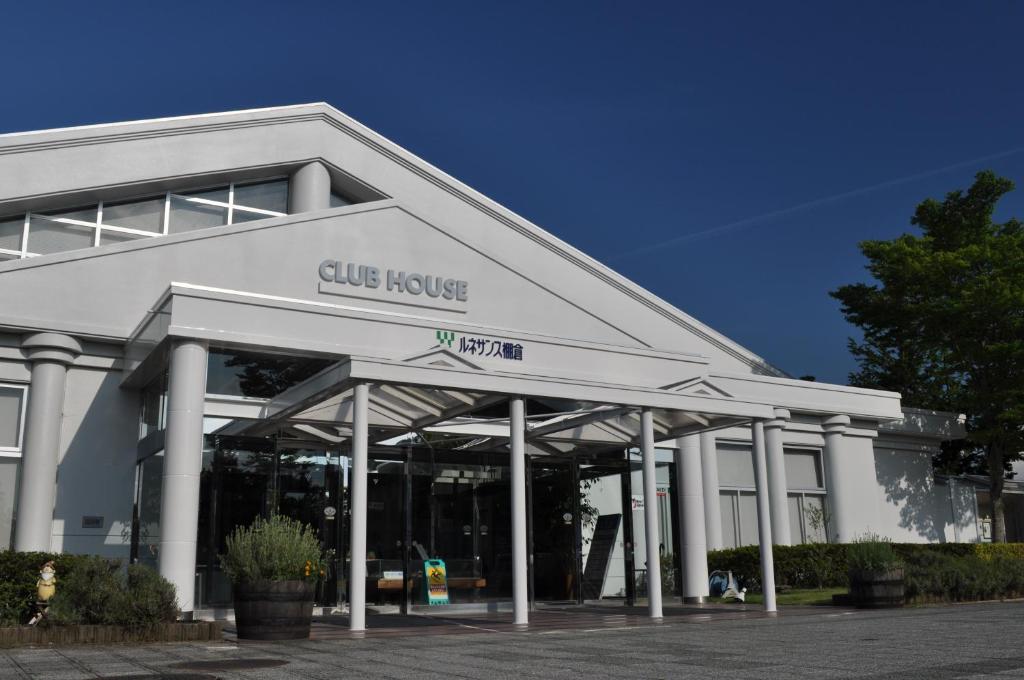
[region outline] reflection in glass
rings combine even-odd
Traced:
[[[583,570],[582,583],[584,600],[592,600],[607,597],[627,597],[624,560],[625,556],[626,532],[623,509],[623,464],[601,466],[597,465],[581,466],[580,475],[582,552]]]
[[[101,229],[100,242],[100,246],[133,241],[150,237],[140,235],[115,231],[105,229]]]
[[[167,373],[166,371],[150,382],[141,392],[141,409],[139,438],[142,439],[154,432],[164,429],[166,420],[167,396]]]
[[[236,185],[234,189],[234,197],[233,204],[237,207],[247,207],[283,213],[287,213],[288,189],[288,180],[283,180],[245,185]]]
[[[229,191],[229,187],[225,186],[216,188],[190,192],[185,192],[180,195],[195,198],[199,198],[207,200],[228,203],[230,195]]]
[[[532,466],[533,559],[534,571],[533,581],[535,598],[542,601],[566,601],[575,599],[576,566],[574,544],[575,540],[574,485],[571,463],[555,461],[542,463],[536,458]]]
[[[508,454],[435,450],[416,448],[411,450],[411,537],[430,557],[444,560],[447,568],[450,602],[455,603],[507,599],[511,597],[511,522]],[[410,550],[410,600],[412,604],[424,604],[423,563],[418,550]]]
[[[94,244],[95,228],[73,225],[51,221],[34,214],[31,219],[27,251],[32,253],[43,254],[55,253],[90,247]]]
[[[267,215],[263,213],[249,212],[236,206],[233,211],[232,216],[232,224],[237,224],[252,221],[267,219],[272,216]]]
[[[24,221],[23,216],[18,218],[0,221],[0,248],[9,250],[20,251],[23,233]]]
[[[168,231],[172,234],[219,226],[227,224],[228,214],[228,208],[206,204],[190,202],[183,198],[172,195],[170,205],[169,226]]]
[[[307,379],[332,364],[334,360],[305,357],[296,357],[227,350],[210,350],[207,377],[207,392],[213,394],[262,398],[270,398]]]
[[[49,217],[70,219],[92,223],[97,223],[97,205],[93,205],[87,207],[57,212],[47,213]]]
[[[6,550],[10,548],[13,529],[17,491],[19,458],[0,458],[0,550]]]
[[[103,223],[123,227],[148,231],[156,233],[161,233],[164,212],[165,196],[148,200],[109,204],[103,204]]]
[[[23,402],[25,390],[19,387],[13,387],[0,385],[0,447],[9,448],[18,448],[20,444],[20,436]]]
[[[136,510],[137,542],[135,552],[140,563],[157,568],[159,555],[160,531],[160,520],[164,451],[160,452],[146,458],[138,464]]]
[[[205,438],[202,472],[200,478],[200,502],[196,569],[198,576],[197,599],[207,606],[229,603],[231,599],[230,582],[221,570],[218,557],[224,550],[227,536],[238,526],[247,526],[257,517],[267,517],[274,508],[273,497],[273,483],[276,463],[273,441],[260,438],[246,438],[211,435]]]

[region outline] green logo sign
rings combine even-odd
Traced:
[[[523,361],[524,347],[521,343],[502,338],[489,338],[464,335],[460,336],[451,331],[435,330],[435,335],[438,345],[445,346],[460,354],[474,355],[485,358],[491,358],[516,361]]]
[[[455,332],[437,330],[436,333],[438,344],[445,344],[451,349],[456,338]]]

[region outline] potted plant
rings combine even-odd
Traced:
[[[865,608],[900,607],[904,605],[905,593],[903,563],[896,554],[890,542],[874,534],[868,534],[854,540],[847,548],[847,559],[851,600],[856,606]]]
[[[233,597],[237,634],[240,639],[268,640],[303,639],[309,637],[316,581],[322,576],[323,552],[314,530],[301,522],[274,514],[269,519],[257,518],[249,527],[238,527],[227,539],[225,553],[220,556],[221,565],[233,584]]]

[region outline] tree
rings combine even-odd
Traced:
[[[859,246],[868,261],[867,269],[877,283],[844,285],[829,294],[840,301],[845,318],[863,331],[863,341],[850,340],[850,348],[860,368],[849,376],[852,385],[900,391],[907,405],[966,413],[968,442],[958,449],[961,461],[969,462],[973,452],[982,452],[989,477],[993,512],[993,541],[1006,541],[1003,495],[1004,474],[1012,461],[1020,459],[1024,448],[1024,225],[1016,218],[997,224],[992,218],[999,199],[1013,189],[1013,183],[987,170],[977,174],[970,190],[950,192],[942,202],[930,198],[919,205],[911,221],[920,231],[888,241],[864,241]]]

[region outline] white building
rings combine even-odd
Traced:
[[[584,518],[579,499],[594,485],[604,489],[598,503],[620,508],[614,562],[622,577],[658,557],[659,536],[656,457],[672,462],[679,535],[687,599],[707,593],[705,547],[807,540],[813,508],[826,509],[830,540],[847,541],[868,530],[905,541],[979,540],[974,489],[958,480],[943,485],[933,478],[929,461],[940,440],[960,434],[948,416],[902,409],[898,394],[789,379],[766,361],[539,228],[325,104],[308,105],[0,135],[0,514],[0,544],[22,549],[104,553],[152,563],[177,586],[182,610],[211,612],[231,602],[216,556],[228,531],[258,515],[281,511],[314,524],[336,563],[319,596],[323,603],[352,602],[354,628],[362,627],[362,604],[417,604],[419,549],[447,561],[454,601],[510,601],[523,621],[530,600],[583,599]],[[626,550],[626,524],[632,525],[638,550]],[[634,522],[621,510],[643,500]]]

